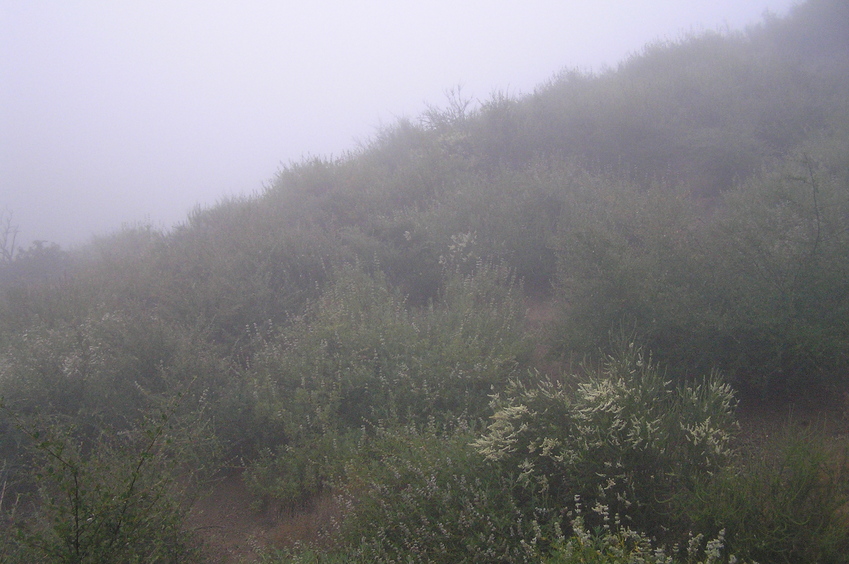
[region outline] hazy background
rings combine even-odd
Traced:
[[[116,229],[124,223],[149,222],[164,229],[180,222],[195,204],[211,205],[225,196],[260,191],[282,165],[309,156],[340,156],[398,117],[419,115],[427,104],[444,106],[444,91],[461,83],[464,95],[485,100],[496,89],[521,96],[565,67],[595,70],[615,64],[653,39],[676,39],[686,32],[710,29],[740,29],[759,20],[766,10],[784,16],[794,0],[617,0],[345,1],[341,0],[257,1],[54,1],[0,0],[0,210],[12,211],[22,246],[39,239],[71,246]]]

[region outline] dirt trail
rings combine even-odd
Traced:
[[[317,498],[308,509],[295,512],[282,512],[273,508],[259,511],[251,507],[254,498],[244,485],[240,473],[233,473],[218,483],[208,495],[198,500],[189,512],[188,527],[198,532],[205,544],[206,553],[210,561],[225,564],[231,564],[255,561],[263,551],[293,546],[298,543],[316,544],[320,542],[329,526],[338,521],[340,512],[335,501],[329,496]]]
[[[551,344],[549,340],[549,330],[552,324],[556,322],[561,306],[556,300],[545,296],[528,296],[525,301],[525,326],[530,335],[537,341],[531,359],[531,365],[542,374],[554,379],[560,378],[569,367],[567,362],[562,359],[551,358],[549,354]]]

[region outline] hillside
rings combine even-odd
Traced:
[[[651,46],[598,75],[564,70],[526,97],[497,93],[480,102],[450,90],[445,106],[395,123],[340,159],[308,159],[284,167],[262,193],[195,210],[171,233],[142,225],[124,229],[71,252],[45,242],[16,251],[6,218],[0,265],[0,522],[8,533],[0,543],[0,560],[89,562],[126,561],[221,561],[227,549],[213,543],[208,522],[187,510],[227,483],[272,522],[315,517],[304,537],[281,535],[250,552],[260,561],[618,562],[615,551],[656,557],[660,546],[677,562],[708,561],[708,540],[745,561],[848,561],[846,434],[849,384],[849,3],[837,0],[807,0],[783,19],[769,18],[741,33],[705,33]],[[771,420],[775,413],[800,413],[807,427]]]

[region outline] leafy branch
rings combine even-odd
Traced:
[[[175,495],[182,493],[174,490],[175,477],[173,471],[184,453],[178,449],[173,453],[172,423],[183,394],[171,398],[158,414],[146,418],[141,428],[119,433],[102,430],[97,440],[88,446],[78,439],[75,427],[57,423],[47,424],[44,420],[26,421],[4,404],[0,406],[14,424],[29,440],[35,466],[31,474],[39,493],[34,513],[16,523],[19,543],[39,556],[62,562],[97,562],[126,561],[141,554],[159,554],[187,544],[187,538],[181,527],[183,509]],[[127,442],[115,443],[117,437],[128,437]]]

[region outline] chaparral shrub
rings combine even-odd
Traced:
[[[185,528],[184,519],[198,479],[214,464],[214,445],[200,407],[189,421],[175,416],[180,395],[147,412],[140,423],[122,431],[104,425],[96,438],[82,434],[64,418],[53,416],[21,416],[2,405],[2,414],[12,421],[23,436],[22,444],[28,452],[22,467],[9,485],[4,479],[3,493],[15,493],[13,502],[0,507],[5,534],[0,544],[0,560],[7,562],[117,563],[134,562],[200,562],[199,545],[193,534]]]
[[[515,477],[523,506],[538,512],[540,518],[559,519],[573,504],[576,497],[591,511],[586,513],[587,526],[594,527],[615,521],[662,539],[679,526],[672,501],[695,477],[720,470],[730,458],[736,424],[734,416],[735,399],[732,390],[715,374],[691,383],[673,383],[641,348],[629,343],[615,356],[608,357],[600,369],[570,389],[566,384],[547,380],[524,382],[514,378],[507,390],[493,397],[494,416],[485,434],[474,442],[477,451]]]
[[[849,562],[849,522],[846,517],[849,506],[849,485],[846,478],[849,461],[845,444],[828,437],[820,431],[791,424],[737,459],[734,464],[706,480],[699,481],[693,491],[687,511],[695,527],[707,531],[725,530],[728,547],[737,555],[760,562]]]
[[[479,263],[472,274],[448,274],[441,300],[423,308],[407,307],[404,298],[390,288],[379,273],[373,275],[356,266],[342,269],[334,282],[304,316],[278,332],[256,333],[256,352],[245,375],[252,399],[252,440],[261,456],[256,458],[248,475],[257,492],[295,502],[285,492],[306,496],[319,492],[330,477],[351,431],[383,425],[425,425],[429,420],[445,421],[460,417],[483,417],[488,407],[488,394],[518,372],[528,353],[528,339],[522,336],[520,324],[521,290],[508,269]]]

